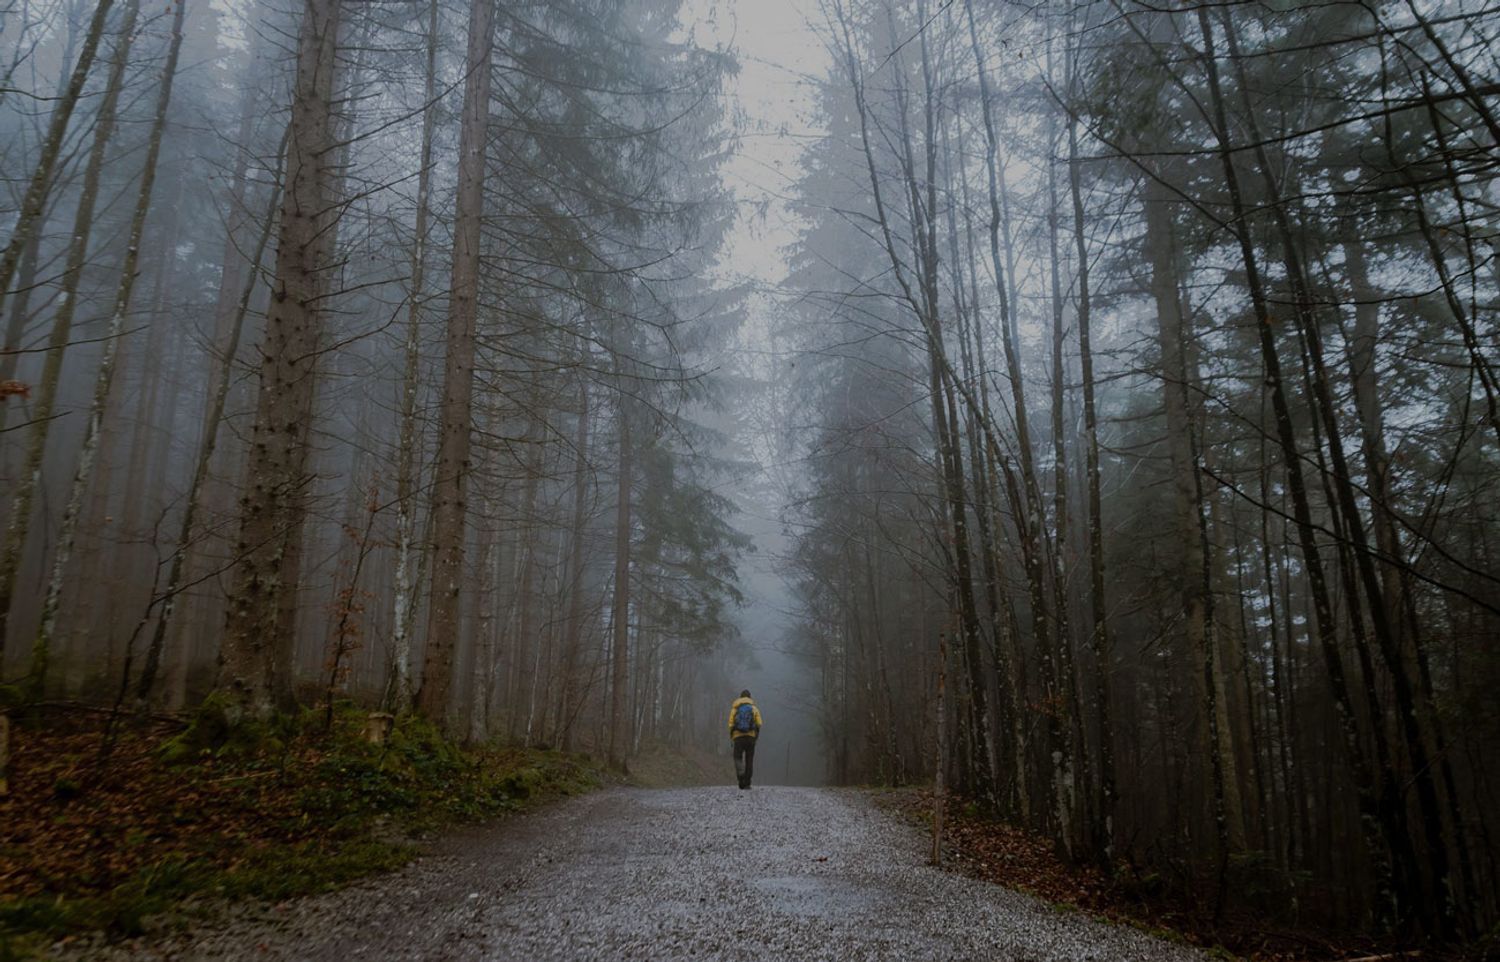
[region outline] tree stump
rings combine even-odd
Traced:
[[[394,715],[386,712],[374,712],[367,716],[364,731],[364,737],[366,741],[372,744],[381,746],[385,745],[394,724]]]

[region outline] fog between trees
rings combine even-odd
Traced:
[[[0,0],[0,396],[4,539],[0,547],[0,673],[10,703],[67,699],[132,710],[216,703],[234,720],[348,700],[427,716],[455,735],[591,751],[620,765],[657,742],[722,750],[724,709],[747,677],[774,679],[794,740],[832,783],[938,783],[1054,840],[1062,852],[1285,925],[1475,938],[1500,921],[1497,521],[1500,70],[1492,47],[1500,10],[1467,0],[1299,5],[819,0],[792,21],[817,63],[797,84],[809,134],[749,109],[734,32],[755,5],[636,0],[542,2]],[[802,143],[783,181],[751,191],[729,174],[766,132]]]

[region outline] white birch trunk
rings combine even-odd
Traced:
[[[105,338],[104,355],[97,374],[83,442],[69,494],[43,606],[41,623],[33,650],[30,685],[34,694],[39,695],[45,678],[65,574],[75,540],[85,494],[98,453],[101,430],[109,398],[116,361],[133,290],[141,241],[149,208],[182,40],[186,0],[178,0],[175,8],[170,45],[157,100],[147,155],[129,231],[126,252]],[[133,25],[136,3],[131,3],[129,20]]]
[[[27,437],[24,465],[13,497],[0,556],[0,656],[7,641],[17,579],[30,532],[35,495],[41,483],[43,462],[54,414],[62,366],[70,339],[93,225],[101,175],[111,139],[139,10],[138,1],[128,4],[114,49],[113,61],[99,109],[72,230],[57,313],[54,318]],[[4,294],[10,274],[0,275],[0,299]],[[31,686],[35,691],[41,679],[33,678]]]

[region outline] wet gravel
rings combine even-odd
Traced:
[[[1172,962],[1206,957],[1128,928],[1106,925],[997,886],[930,868],[922,835],[851,791],[771,787],[743,791],[718,787],[674,790],[612,789],[573,800],[539,814],[453,834],[408,868],[331,894],[252,912],[155,943],[69,951],[70,958],[217,960],[586,960],[590,959],[953,960]]]

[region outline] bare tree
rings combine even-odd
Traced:
[[[423,116],[413,241],[411,255],[411,274],[405,347],[405,366],[401,389],[401,415],[397,475],[397,553],[392,618],[392,673],[386,703],[398,713],[407,709],[411,702],[411,638],[420,579],[413,574],[416,527],[416,505],[414,501],[419,456],[417,406],[420,369],[420,339],[428,242],[434,130],[436,126],[436,80],[438,13],[438,0],[430,0],[428,10]]]
[[[71,117],[88,79],[114,0],[98,0],[84,37],[83,44],[68,82],[51,114],[48,127],[10,238],[0,258],[0,306],[2,308],[23,252],[31,241],[33,232],[43,215],[49,191],[57,174],[56,166]]]
[[[128,2],[113,53],[111,68],[100,104],[69,245],[59,309],[54,318],[26,447],[21,481],[13,496],[3,547],[0,551],[0,655],[5,649],[18,574],[31,527],[34,497],[41,483],[42,465],[53,420],[64,356],[71,340],[84,269],[88,255],[100,187],[100,179],[114,128],[139,11],[139,2]],[[0,304],[10,277],[0,262]],[[30,227],[24,206],[16,234]],[[41,684],[35,670],[45,662],[34,658],[32,688]],[[75,68],[77,83],[83,83]],[[83,55],[92,56],[89,46]]]
[[[64,513],[42,610],[41,622],[33,652],[30,682],[36,695],[42,693],[59,606],[87,490],[98,453],[101,432],[110,396],[117,356],[131,302],[145,222],[150,209],[160,152],[183,38],[183,22],[187,5],[185,0],[177,0],[163,76],[159,88],[143,170],[127,239],[125,257],[105,334],[105,349],[96,378],[83,440]]]
[[[434,554],[422,681],[416,697],[417,708],[430,719],[443,723],[450,706],[448,695],[453,673],[453,652],[458,627],[464,568],[466,497],[469,471],[481,233],[485,192],[485,167],[494,25],[494,0],[473,0],[471,5],[465,89],[459,147],[459,183],[456,204],[455,236],[437,462],[434,469],[431,541]]]

